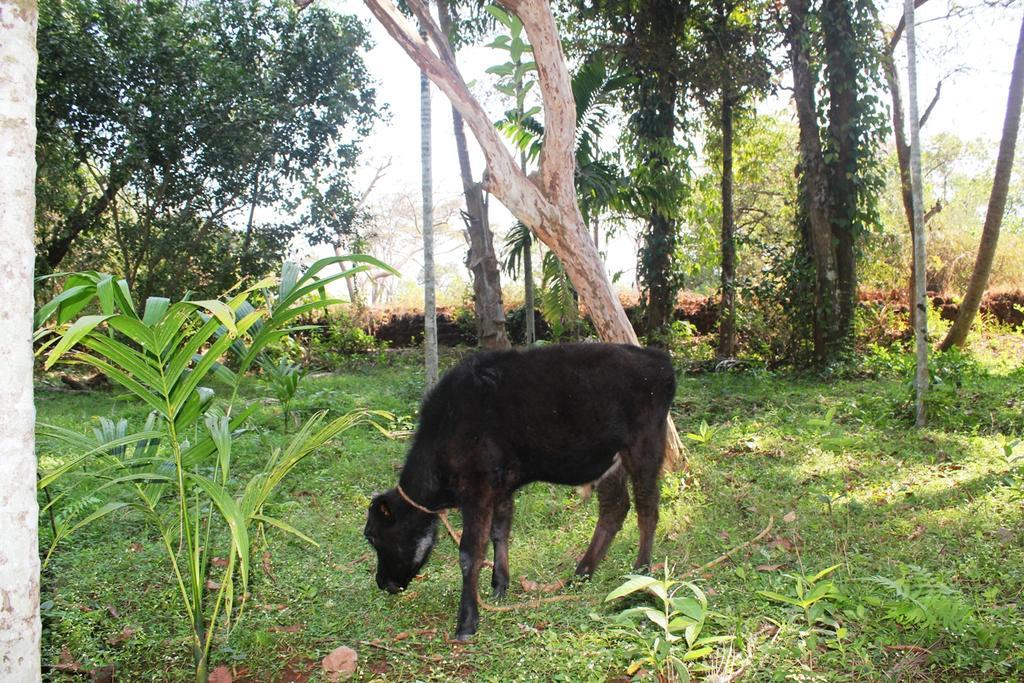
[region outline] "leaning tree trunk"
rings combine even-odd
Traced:
[[[36,465],[34,447],[33,360],[32,346],[35,183],[36,32],[38,17],[36,0],[0,0],[0,119],[0,251],[3,322],[0,332],[0,463],[0,587],[0,681],[40,681],[39,563],[37,530]]]
[[[516,14],[523,23],[536,61],[544,108],[546,134],[538,172],[528,179],[509,152],[487,114],[470,92],[456,65],[444,35],[433,20],[422,0],[407,0],[408,5],[427,29],[429,41],[423,40],[390,0],[364,0],[370,10],[394,39],[449,98],[462,115],[479,143],[486,159],[488,189],[559,257],[598,333],[604,341],[637,344],[638,340],[621,304],[613,291],[604,265],[589,235],[578,206],[574,182],[575,108],[568,71],[549,4],[540,0],[507,0],[502,4]],[[667,454],[670,465],[679,465],[679,441],[670,419]]]
[[[722,163],[721,194],[721,285],[722,289],[719,324],[719,341],[717,356],[723,359],[734,357],[736,336],[735,323],[735,287],[736,253],[734,232],[733,185],[733,104],[729,96],[723,91],[721,105]]]
[[[474,181],[462,116],[453,105],[452,109],[453,125],[457,152],[466,205],[465,220],[470,240],[468,262],[473,278],[475,315],[477,319],[479,344],[484,349],[507,349],[511,347],[506,328],[506,320],[502,298],[499,264],[494,249],[487,209],[482,186]],[[440,26],[450,40],[452,33],[451,0],[441,0],[438,4]]]
[[[431,114],[430,81],[426,72],[421,70],[420,81],[421,129],[422,211],[424,286],[424,333],[425,379],[426,389],[430,390],[438,382],[438,355],[437,340],[433,228],[433,210],[431,152]],[[425,29],[421,27],[421,38],[425,38]]]
[[[1024,22],[1022,22],[1010,83],[1006,112],[991,192],[980,244],[976,260],[968,286],[955,321],[940,345],[940,350],[946,350],[954,346],[963,346],[972,323],[976,315],[990,275],[1003,218],[1012,171],[1024,92]]]

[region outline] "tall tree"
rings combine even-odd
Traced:
[[[31,682],[40,680],[39,557],[37,531],[36,465],[34,435],[32,322],[33,318],[33,235],[35,202],[36,82],[37,65],[36,34],[38,14],[35,0],[0,0],[0,91],[0,173],[4,179],[0,186],[0,266],[2,274],[2,331],[0,335],[0,411],[0,537],[4,538],[0,546],[0,680]]]
[[[494,249],[493,234],[490,228],[487,204],[481,183],[474,180],[462,116],[453,105],[452,110],[453,126],[465,202],[464,218],[470,241],[467,263],[471,271],[474,291],[474,310],[477,321],[478,337],[481,347],[489,349],[509,349],[511,345],[507,332],[500,280],[499,263]],[[453,54],[456,50],[456,26],[453,18],[455,7],[451,0],[439,0],[438,7],[440,27],[448,38]]]
[[[954,346],[963,346],[972,323],[976,315],[990,276],[1006,205],[1024,96],[1024,20],[1022,20],[1008,92],[1006,111],[991,191],[981,238],[973,271],[955,321],[939,346],[940,350],[946,350]]]
[[[616,55],[634,73],[633,86],[624,92],[620,103],[629,115],[627,155],[632,167],[630,182],[633,190],[623,201],[626,212],[646,222],[637,267],[637,272],[644,308],[645,327],[652,342],[662,336],[671,320],[682,279],[679,261],[679,217],[686,202],[688,169],[688,148],[677,143],[676,134],[681,128],[686,91],[690,85],[688,41],[691,4],[688,0],[595,0],[575,3],[578,12],[569,20],[586,22],[588,37],[582,41],[581,50],[597,50]]]
[[[879,78],[878,54],[869,33],[876,20],[874,4],[869,0],[825,0],[814,9],[810,0],[786,0],[789,13],[786,36],[794,82],[794,96],[800,129],[800,194],[806,220],[806,242],[815,271],[815,297],[813,327],[814,354],[819,361],[833,360],[852,350],[854,313],[856,300],[856,259],[858,242],[877,219],[876,200],[880,179],[876,157],[883,116],[872,84]],[[824,101],[818,99],[819,90],[824,92]]]
[[[408,0],[408,4],[427,30],[429,42],[419,37],[416,31],[389,0],[365,0],[367,6],[392,37],[431,78],[459,110],[482,148],[488,167],[487,188],[559,256],[599,334],[604,341],[637,344],[637,338],[612,287],[603,263],[590,237],[577,203],[574,179],[575,111],[568,71],[549,4],[541,0],[508,0],[505,4],[524,24],[538,68],[539,82],[544,108],[546,134],[538,171],[532,178],[527,178],[505,146],[487,114],[470,92],[456,65],[445,37],[430,16],[422,0]],[[668,463],[677,464],[679,443],[673,425],[669,420]]]
[[[98,268],[126,277],[140,295],[183,293],[185,287],[216,293],[234,284],[239,276],[277,265],[291,235],[333,230],[332,209],[349,197],[348,176],[358,157],[358,143],[377,116],[373,90],[361,57],[368,36],[357,20],[315,7],[297,15],[288,0],[202,0],[186,3],[169,0],[45,0],[40,8],[39,137],[38,267],[41,271]],[[295,219],[260,219],[259,207],[283,205]]]
[[[432,180],[432,145],[430,80],[425,70],[420,71],[421,172],[424,288],[424,348],[426,389],[430,390],[438,382],[438,354],[433,230],[434,226]],[[420,39],[426,41],[426,28],[421,17]]]
[[[769,91],[773,71],[770,55],[773,48],[773,36],[766,9],[760,0],[717,0],[709,5],[693,9],[697,55],[694,60],[694,91],[720,135],[721,149],[721,213],[720,238],[721,260],[721,301],[719,317],[719,339],[716,355],[720,358],[734,357],[736,349],[735,309],[736,305],[736,243],[735,230],[733,154],[736,117],[755,100]]]

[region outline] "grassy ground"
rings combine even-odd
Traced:
[[[932,403],[930,427],[918,432],[909,427],[905,357],[878,352],[863,360],[857,372],[828,378],[757,372],[688,374],[682,366],[673,416],[687,443],[689,471],[665,476],[655,553],[677,577],[770,530],[713,567],[692,576],[708,595],[711,615],[702,634],[735,636],[702,660],[715,680],[856,680],[1019,680],[1024,674],[1024,511],[1021,461],[1011,462],[1004,447],[1024,434],[1024,375],[1019,338],[1008,361],[984,364],[957,355],[940,361],[942,383]],[[227,664],[248,681],[319,680],[319,661],[336,646],[349,645],[359,652],[358,680],[628,680],[631,641],[609,624],[611,615],[638,600],[606,605],[602,598],[622,582],[632,563],[637,537],[633,514],[591,582],[554,589],[545,585],[568,577],[593,528],[597,501],[582,502],[574,490],[536,484],[519,493],[511,547],[512,584],[506,605],[542,595],[570,595],[571,599],[502,612],[483,612],[480,633],[465,647],[450,643],[460,588],[456,549],[442,537],[421,579],[398,597],[379,592],[373,581],[374,561],[361,533],[371,492],[392,486],[407,444],[361,428],[303,464],[276,497],[272,512],[317,538],[318,548],[270,531],[268,552],[260,551],[245,619],[216,647],[215,663]],[[187,629],[176,603],[174,584],[160,546],[139,520],[126,515],[83,530],[57,549],[44,575],[44,663],[73,662],[85,669],[114,664],[120,681],[188,680],[190,664]],[[398,429],[414,424],[422,384],[416,356],[396,354],[349,366],[337,374],[306,378],[293,407],[302,413],[370,407],[394,412]],[[145,408],[118,401],[116,392],[69,393],[38,388],[38,419],[85,430],[94,415],[126,416],[134,428],[142,424]],[[280,407],[264,401],[235,454],[241,472],[254,471],[271,448],[284,442]],[[834,565],[831,591],[810,613],[764,596],[759,590],[797,597],[792,576],[809,576]],[[42,468],[53,467],[63,457],[45,442],[39,446]],[[257,402],[267,392],[254,380],[246,398]]]

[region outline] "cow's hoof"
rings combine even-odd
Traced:
[[[503,585],[497,585],[493,586],[492,595],[492,600],[499,600],[503,599],[506,595],[508,583]]]
[[[476,632],[471,632],[467,633],[457,633],[455,636],[455,641],[462,643],[468,642],[474,634]]]

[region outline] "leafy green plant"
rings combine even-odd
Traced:
[[[306,422],[284,448],[274,450],[260,473],[242,482],[232,470],[232,444],[255,405],[234,411],[240,380],[272,342],[303,328],[290,323],[305,313],[336,302],[324,295],[327,284],[365,269],[363,265],[320,280],[316,275],[326,267],[346,260],[391,269],[371,257],[357,255],[319,260],[303,274],[296,264],[285,262],[275,292],[271,277],[220,300],[177,301],[151,296],[138,315],[126,283],[101,274],[77,274],[68,278],[70,286],[41,309],[36,321],[41,324],[56,316],[56,325],[36,332],[47,369],[62,360],[89,366],[103,373],[153,410],[140,431],[129,433],[127,421],[101,421],[92,438],[60,426],[39,424],[38,435],[70,445],[74,455],[41,476],[38,486],[44,492],[59,488],[44,510],[57,506],[63,511],[46,556],[47,563],[60,541],[79,529],[116,512],[136,512],[156,530],[166,553],[191,632],[196,681],[207,681],[209,653],[218,625],[223,621],[228,628],[243,615],[249,581],[254,527],[273,526],[312,544],[312,539],[282,520],[267,515],[263,507],[283,478],[310,454],[347,429],[388,415],[362,409],[326,422],[326,412],[319,412]],[[231,390],[226,402],[214,405],[214,392],[202,383],[215,373]],[[221,362],[230,349],[238,359],[235,371]],[[227,561],[220,569],[211,561],[218,546]],[[253,307],[248,297],[258,290],[263,294],[260,308]],[[94,303],[101,313],[73,318]],[[215,586],[214,598],[207,597],[207,586]]]
[[[608,602],[641,592],[653,605],[642,605],[625,609],[610,620],[616,630],[625,635],[635,644],[629,655],[634,658],[628,670],[631,675],[644,666],[651,667],[660,681],[690,681],[692,672],[707,669],[695,662],[712,652],[715,644],[733,641],[733,636],[702,636],[710,613],[706,595],[695,583],[670,579],[667,563],[662,579],[641,575],[627,575],[627,580],[604,599]]]
[[[686,434],[686,438],[701,444],[707,445],[713,440],[720,430],[718,427],[709,426],[703,419],[696,433],[691,432]]]
[[[962,594],[944,583],[924,568],[914,565],[903,565],[899,576],[895,578],[877,575],[864,579],[878,590],[872,602],[884,609],[885,617],[905,626],[915,628],[931,636],[938,628],[954,634],[962,634],[973,628],[976,622],[973,610],[966,602]]]
[[[289,406],[297,391],[299,384],[306,373],[304,368],[297,364],[291,363],[285,358],[281,358],[274,362],[266,357],[261,357],[259,363],[263,371],[264,376],[270,388],[281,405],[285,428],[287,432],[290,412]]]
[[[813,628],[819,622],[834,626],[829,618],[836,608],[832,601],[841,595],[832,581],[822,581],[842,565],[836,564],[810,576],[799,574],[783,574],[793,581],[793,594],[787,595],[772,591],[761,590],[757,593],[770,600],[792,606],[800,609],[809,628]]]

